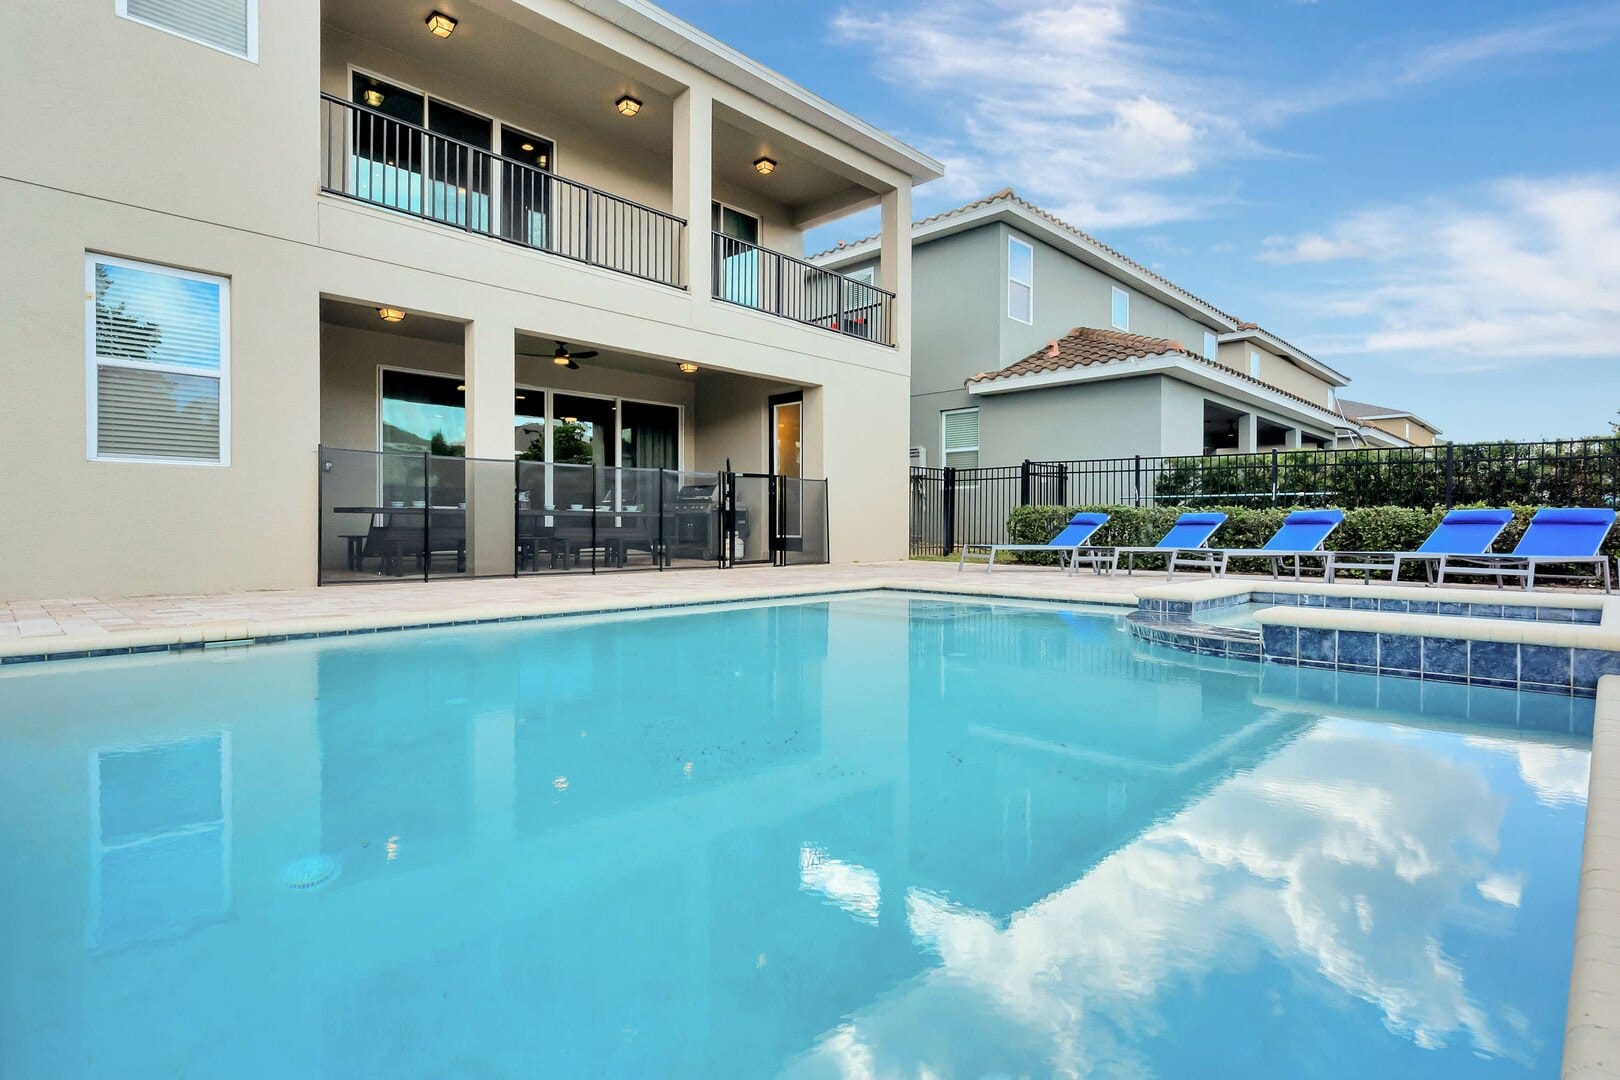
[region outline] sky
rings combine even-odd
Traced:
[[[1008,186],[1227,312],[1259,324],[1352,377],[1342,396],[1413,410],[1457,441],[1574,436],[1605,432],[1620,407],[1620,0],[1573,3],[1491,0],[1096,0],[660,0],[672,12],[945,163],[947,176],[913,193],[918,218]],[[814,251],[876,230],[872,212],[816,229],[806,245]]]

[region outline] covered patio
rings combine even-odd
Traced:
[[[806,386],[708,368],[692,358],[654,355],[518,331],[511,344],[511,383],[504,391],[472,386],[472,323],[453,318],[328,297],[321,302],[321,444],[319,452],[319,583],[726,566],[751,563],[825,562],[828,556],[826,482],[806,474],[806,444],[820,433],[806,429]]]

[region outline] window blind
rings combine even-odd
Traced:
[[[979,410],[975,408],[943,413],[943,449],[944,465],[951,467],[976,467],[978,463],[979,429]]]
[[[92,448],[95,457],[127,457],[198,461],[224,461],[223,411],[228,405],[223,391],[227,364],[226,315],[227,283],[222,279],[149,265],[89,256],[93,329],[90,360],[94,396]]]
[[[251,9],[256,0],[124,0],[121,11],[128,16],[246,58],[251,56],[250,31]]]

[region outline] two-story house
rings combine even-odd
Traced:
[[[1338,406],[1347,420],[1340,436],[1340,447],[1427,447],[1442,443],[1441,430],[1415,413],[1400,407],[1379,405],[1338,397]]]
[[[1330,448],[1361,427],[1341,414],[1335,395],[1348,378],[1275,334],[1238,319],[1005,189],[959,208],[919,221],[913,226],[913,356],[910,423],[913,464],[960,467],[1048,460],[1240,452],[1279,448]],[[875,274],[881,238],[873,237],[816,256],[815,263],[850,275]]]
[[[610,509],[616,536],[678,492],[680,475],[721,470],[827,480],[826,505],[776,508],[825,518],[838,559],[901,556],[906,534],[903,469],[872,469],[872,460],[903,460],[910,362],[910,186],[941,175],[938,163],[643,0],[65,0],[11,9],[0,45],[0,87],[15,105],[0,115],[0,212],[8,256],[0,270],[0,390],[10,442],[0,594],[9,597],[249,588],[310,583],[330,572],[374,579],[390,558],[373,543],[378,528],[418,527],[453,536],[453,559],[415,549],[431,574],[504,574],[541,561],[515,534],[526,511],[555,533],[558,512]],[[862,208],[882,207],[882,255],[876,273],[853,281],[802,260],[804,230]],[[622,561],[633,542],[621,539],[590,556]],[[559,541],[563,566],[577,565],[580,544]],[[654,563],[669,557],[667,539],[643,546]]]

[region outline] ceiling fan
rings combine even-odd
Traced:
[[[599,354],[597,350],[586,350],[575,353],[571,353],[564,342],[558,341],[554,350],[551,355],[552,362],[556,365],[565,367],[570,370],[579,370],[578,360],[587,360],[595,357]],[[534,357],[538,357],[544,355],[533,353],[519,353],[518,355]]]

